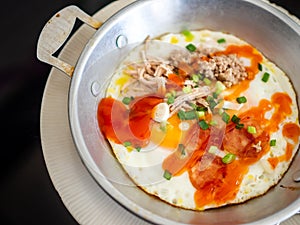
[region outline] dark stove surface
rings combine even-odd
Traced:
[[[0,200],[1,198],[0,211],[1,223],[10,225],[25,224],[49,225],[56,224],[77,224],[63,204],[50,179],[46,168],[41,149],[39,128],[40,110],[43,92],[51,67],[38,61],[36,57],[36,45],[39,34],[46,21],[56,12],[68,5],[75,4],[91,15],[112,1],[108,0],[44,0],[40,1],[34,0],[26,1],[2,1],[0,25],[1,31],[0,97],[1,121],[2,135],[1,139],[2,143],[0,161],[1,171]],[[282,6],[300,18],[300,0],[273,0],[272,2]]]

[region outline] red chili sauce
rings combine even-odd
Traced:
[[[292,99],[285,93],[275,93],[272,97],[270,101],[265,99],[260,101],[258,107],[253,107],[239,115],[240,121],[245,127],[241,129],[236,129],[234,122],[229,122],[226,127],[221,148],[236,155],[239,159],[227,164],[223,163],[220,157],[215,157],[207,153],[209,139],[212,134],[212,127],[206,130],[202,130],[197,123],[192,124],[188,132],[181,141],[183,145],[187,147],[187,153],[185,157],[181,157],[176,150],[168,156],[164,161],[162,167],[167,170],[174,176],[182,174],[184,172],[188,172],[190,180],[193,185],[197,190],[194,196],[197,207],[201,208],[208,204],[212,204],[221,205],[235,198],[244,176],[248,171],[249,166],[260,160],[260,158],[270,150],[270,133],[278,131],[279,126],[292,111],[291,109]],[[134,147],[142,147],[148,144],[151,138],[151,128],[154,122],[151,118],[152,110],[157,104],[163,102],[163,97],[152,95],[137,98],[126,107],[122,102],[109,97],[101,100],[98,107],[98,120],[99,126],[105,137],[111,141],[120,144],[130,141]],[[232,99],[248,88],[250,81],[258,71],[257,65],[262,59],[261,55],[256,52],[253,48],[246,46],[229,46],[227,50],[216,54],[227,54],[238,53],[239,55],[251,58],[251,66],[246,68],[250,76],[249,80],[244,81],[243,85],[239,85],[233,88],[232,95],[227,98]],[[270,164],[274,168],[282,161],[286,161],[291,159],[293,150],[298,141],[300,133],[300,129],[298,125],[293,123],[288,123],[283,126],[282,136],[288,140],[286,148],[286,153],[282,156],[269,159]],[[257,129],[255,134],[247,133],[247,126],[253,126]],[[182,83],[183,79],[174,75],[171,80],[178,84]],[[272,109],[273,111],[272,116],[269,120],[265,118],[265,114]],[[168,141],[163,144],[165,146],[172,145],[172,134]],[[178,123],[177,119],[171,116],[170,123]],[[253,145],[259,143],[261,148],[259,150]],[[219,132],[215,129],[214,134]]]

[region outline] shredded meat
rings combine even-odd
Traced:
[[[125,95],[135,96],[134,92],[138,91],[139,93],[157,93],[163,96],[169,91],[168,87],[169,77],[170,74],[178,74],[179,70],[184,72],[184,79],[183,87],[191,91],[183,91],[182,87],[176,89],[176,93],[174,97],[174,102],[169,105],[171,116],[181,110],[187,111],[193,109],[192,105],[207,107],[209,111],[209,105],[205,98],[213,93],[211,87],[207,86],[203,80],[196,81],[192,79],[193,74],[199,74],[213,81],[220,81],[227,87],[234,85],[247,78],[247,73],[242,61],[238,58],[236,54],[226,55],[215,55],[214,53],[220,50],[215,48],[205,48],[201,45],[194,53],[187,53],[186,51],[174,50],[172,52],[167,59],[162,59],[158,57],[154,57],[147,54],[147,46],[149,39],[145,39],[145,48],[141,52],[142,61],[139,63],[134,63],[128,66],[128,68],[125,72],[133,77],[133,81],[126,84],[122,91]],[[165,100],[167,103],[168,99],[166,96]]]
[[[124,71],[138,81],[137,83],[141,85],[143,89],[147,90],[151,93],[158,93],[163,95],[166,91],[166,85],[167,79],[169,74],[174,73],[174,67],[169,61],[156,57],[152,57],[147,54],[147,44],[150,38],[146,38],[145,43],[145,48],[141,52],[142,63],[134,63],[128,66],[127,70]]]
[[[208,106],[208,104],[203,98],[211,94],[211,91],[209,87],[205,86],[202,87],[194,88],[191,92],[187,93],[181,92],[179,93],[177,98],[175,99],[174,103],[170,105],[170,107],[171,115],[172,115],[177,112],[178,112],[178,110],[183,108],[186,110],[192,109],[192,107],[187,103],[192,103],[196,105],[201,105]]]

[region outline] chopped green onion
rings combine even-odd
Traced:
[[[198,83],[200,79],[199,75],[195,74],[192,75],[192,80],[196,83]]]
[[[126,147],[127,147],[131,146],[131,142],[127,141],[122,144]]]
[[[276,139],[272,139],[270,142],[270,146],[276,146]]]
[[[177,116],[178,116],[180,120],[185,120],[185,112],[183,110],[179,110],[177,114]]]
[[[164,96],[167,98],[171,97],[173,95],[169,92]]]
[[[266,72],[265,72],[262,78],[263,83],[264,82],[267,82],[269,80],[270,74]]]
[[[225,112],[223,112],[222,115],[222,119],[227,125],[229,123],[230,119],[230,115]]]
[[[203,80],[204,79],[204,75],[202,74],[198,74],[200,80]]]
[[[263,69],[262,65],[259,63],[258,62],[258,67],[259,71],[262,71]]]
[[[203,106],[201,108],[199,105],[199,108],[198,106],[196,110],[202,112],[200,111],[207,112],[208,110],[208,108]]]
[[[204,130],[206,130],[210,127],[209,126],[205,120],[200,120],[199,123],[200,128]]]
[[[205,112],[203,111],[196,111],[197,114],[199,118],[201,118],[205,116]]]
[[[219,123],[215,120],[211,120],[209,124],[212,126],[215,126]]]
[[[247,98],[245,96],[241,96],[241,97],[236,98],[236,100],[239,104],[246,103],[247,102]]]
[[[215,91],[218,95],[227,88],[225,86],[222,82],[218,81],[216,83],[216,91]]]
[[[197,105],[193,103],[189,102],[188,104],[195,110],[197,109]]]
[[[197,117],[196,111],[195,110],[187,111],[179,110],[177,114],[180,120],[189,120],[196,119]]]
[[[191,52],[193,52],[197,49],[195,45],[191,44],[188,44],[186,47],[186,49],[190,51]]]
[[[174,91],[172,91],[168,93],[164,96],[167,98],[167,104],[173,104],[175,100],[176,92]]]
[[[181,33],[185,36],[189,36],[192,35],[191,31],[187,30],[183,30]]]
[[[167,98],[167,104],[173,104],[175,101],[175,97],[174,96],[170,96],[168,97]]]
[[[212,154],[216,154],[218,150],[218,147],[213,145],[212,146],[211,145],[208,151],[208,152]]]
[[[222,161],[225,165],[226,164],[232,163],[236,158],[236,155],[231,153],[226,154],[222,159]]]
[[[186,41],[192,41],[194,39],[194,35],[188,30],[183,30],[181,33],[186,37]]]
[[[181,156],[185,156],[186,155],[185,146],[183,144],[179,144],[178,147],[178,151],[180,152]]]
[[[217,107],[217,103],[218,104],[212,96],[207,96],[206,100],[209,104],[209,106],[212,112],[215,107],[216,105]]]
[[[130,103],[133,99],[131,96],[131,98],[129,97],[124,97],[122,101],[125,105],[129,105]]]
[[[256,128],[253,126],[248,126],[247,128],[247,132],[251,134],[255,134],[256,132]]]
[[[211,80],[205,77],[203,80],[203,81],[206,85],[210,85],[211,84]]]
[[[217,99],[219,94],[217,92],[213,92],[213,94],[212,94],[215,99]]]
[[[185,119],[188,120],[196,119],[197,117],[196,111],[194,110],[190,110],[192,111],[186,111],[185,114]]]
[[[187,86],[183,87],[182,91],[187,94],[188,92],[189,94],[192,90],[190,86]]]
[[[170,92],[171,95],[176,96],[176,91],[175,90],[171,90],[171,94]]]
[[[237,123],[239,124],[236,124],[235,128],[238,129],[242,129],[244,126],[244,124],[243,124]]]
[[[161,122],[160,125],[160,130],[164,132],[164,134],[167,130],[167,127],[166,122]]]
[[[236,124],[239,124],[240,120],[240,118],[235,115],[233,115],[231,119],[232,122]]]
[[[163,176],[166,180],[170,180],[172,178],[172,174],[167,170],[165,170]]]
[[[165,94],[165,98],[166,96],[167,98],[173,96],[172,93],[169,92]]]
[[[203,75],[199,73],[200,74],[191,74],[193,75],[189,78],[192,80],[196,83],[200,82],[199,81],[204,79],[204,75]]]
[[[226,41],[226,39],[222,38],[220,39],[217,40],[217,41],[219,44],[227,42]]]
[[[141,147],[137,147],[135,148],[137,152],[140,152],[141,151]]]

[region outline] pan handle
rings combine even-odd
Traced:
[[[38,40],[37,49],[37,58],[41,61],[51,65],[57,68],[71,77],[75,67],[67,63],[52,55],[65,43],[65,42],[69,36],[74,26],[77,17],[79,19],[93,28],[97,29],[103,24],[84,12],[76,6],[72,5],[61,10],[54,15],[46,24],[42,30]]]

